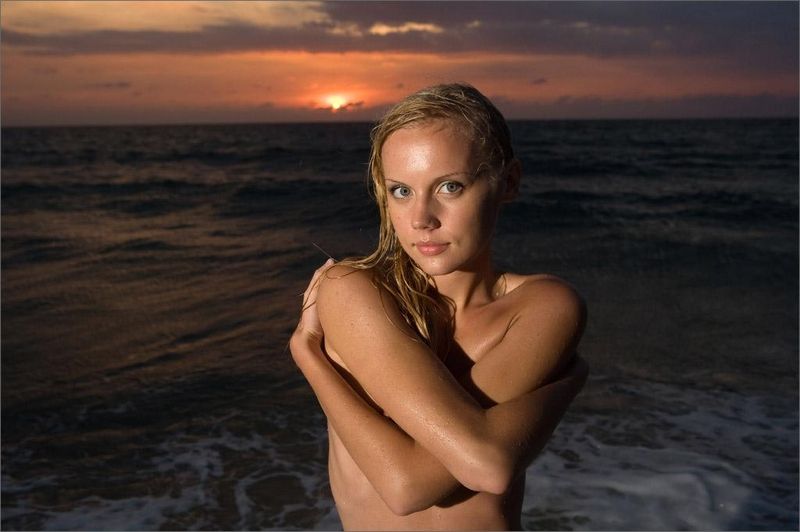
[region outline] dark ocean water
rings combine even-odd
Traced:
[[[365,188],[369,124],[2,129],[2,529],[327,529],[339,527],[327,484],[325,419],[286,350],[308,276],[325,258],[314,243],[338,258],[371,250],[378,220]],[[589,383],[529,473],[522,523],[530,529],[798,529],[798,120],[735,120],[725,121],[512,122],[515,147],[526,171],[520,198],[504,211],[494,246],[498,264],[515,272],[552,272],[574,283],[588,300],[590,319],[581,350],[594,369]]]

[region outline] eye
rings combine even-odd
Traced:
[[[397,185],[390,188],[390,192],[393,197],[397,199],[403,199],[408,197],[411,193],[410,188],[405,186]]]
[[[464,187],[462,184],[455,181],[448,181],[440,185],[439,189],[442,193],[447,194],[456,194],[460,192]]]

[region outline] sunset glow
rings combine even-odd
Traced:
[[[347,103],[347,99],[340,95],[331,95],[326,98],[326,103],[330,105],[333,110],[338,110]]]
[[[632,117],[797,116],[797,3],[750,2],[585,4],[537,2],[449,3],[253,2],[2,2],[2,119],[4,125],[204,122],[373,120],[401,97],[424,86],[447,81],[467,81],[488,95],[509,118],[619,118]]]

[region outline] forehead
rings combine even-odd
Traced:
[[[447,118],[430,118],[416,121],[395,130],[387,136],[384,145],[394,136],[400,133],[412,133],[416,132],[435,133],[441,133],[459,137],[464,140],[470,142],[474,139],[474,132],[466,125],[455,119]]]
[[[389,135],[382,146],[382,155],[384,170],[388,175],[390,171],[421,170],[428,167],[452,167],[451,171],[467,169],[457,167],[472,163],[476,155],[475,144],[463,128],[449,120],[438,120],[419,123],[396,130]]]

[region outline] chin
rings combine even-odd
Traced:
[[[423,271],[427,274],[433,277],[437,277],[452,273],[455,269],[435,268],[426,267],[418,264]]]
[[[423,271],[429,275],[434,276],[439,276],[448,274],[458,269],[458,265],[453,263],[453,261],[442,257],[422,257],[412,258],[417,266]]]

